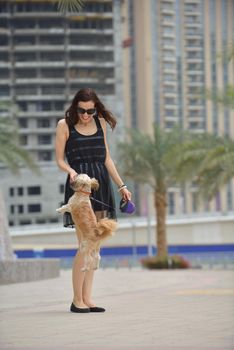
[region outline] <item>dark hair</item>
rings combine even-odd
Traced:
[[[85,102],[92,101],[94,102],[97,113],[98,116],[105,119],[107,123],[111,126],[112,129],[114,129],[116,125],[116,119],[109,110],[107,110],[98,97],[94,90],[90,88],[85,88],[79,90],[74,97],[72,102],[69,108],[66,110],[65,115],[65,119],[68,126],[74,126],[79,120],[79,116],[77,112],[77,108],[78,104],[80,101]]]

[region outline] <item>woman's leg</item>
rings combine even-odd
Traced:
[[[81,271],[81,269],[84,265],[84,255],[78,251],[74,259],[73,264],[72,273],[73,293],[74,293],[73,302],[74,303],[76,307],[84,308],[88,306],[84,303],[83,296],[83,286],[86,272]]]
[[[90,307],[96,306],[91,297],[94,274],[94,271],[96,270],[85,271],[85,276],[83,286],[83,300],[86,305]],[[97,211],[95,213],[97,220],[101,220],[100,219],[105,217],[106,216],[106,212],[104,211]]]

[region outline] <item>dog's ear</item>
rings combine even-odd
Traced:
[[[91,188],[95,190],[98,190],[99,186],[99,185],[98,181],[94,178],[92,178],[91,181]]]

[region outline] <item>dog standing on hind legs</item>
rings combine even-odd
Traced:
[[[97,190],[99,186],[98,182],[95,178],[91,178],[86,174],[79,174],[71,185],[75,193],[71,197],[66,205],[65,205],[55,210],[60,213],[70,212],[75,225],[77,234],[79,241],[79,248],[82,253],[84,253],[84,264],[82,271],[93,269],[98,269],[100,258],[99,250],[100,251],[101,242],[105,239],[112,236],[117,227],[116,221],[108,219],[100,219],[98,222],[90,202],[91,189]]]

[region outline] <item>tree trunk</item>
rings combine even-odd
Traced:
[[[167,204],[167,193],[159,193],[155,190],[154,196],[156,215],[156,220],[157,218],[156,227],[156,232],[157,252],[157,256],[160,257],[167,255],[168,251],[167,247],[166,230],[166,224]]]
[[[11,238],[9,232],[7,216],[5,206],[3,195],[1,191],[0,192],[0,261],[13,260],[14,260],[14,256],[12,246]]]

